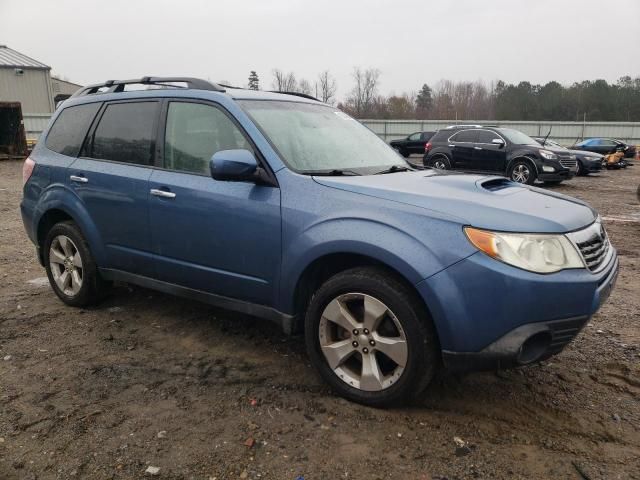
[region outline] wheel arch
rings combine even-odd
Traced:
[[[34,228],[38,249],[39,261],[43,263],[43,244],[47,233],[53,225],[61,221],[71,220],[76,224],[85,238],[98,265],[104,265],[105,255],[97,228],[79,198],[73,193],[64,188],[52,188],[44,193],[37,207],[37,213],[34,217]]]
[[[304,328],[304,317],[306,313],[306,309],[315,291],[327,280],[338,273],[357,267],[375,267],[394,277],[399,282],[404,285],[422,307],[432,321],[432,314],[428,306],[414,284],[396,268],[372,256],[351,252],[333,252],[317,257],[306,266],[299,276],[296,282],[293,296],[295,315],[293,329],[294,333],[301,333]],[[435,322],[432,322],[435,329]]]
[[[518,161],[526,161],[526,162],[531,164],[533,167],[536,173],[536,175],[539,175],[539,171],[535,159],[529,155],[517,155],[512,158],[507,165],[506,172],[508,176],[510,169],[511,169],[513,164]]]

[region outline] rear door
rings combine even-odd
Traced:
[[[488,171],[495,172],[504,171],[506,167],[506,141],[498,134],[490,130],[483,130],[478,130],[477,141],[474,146],[474,153],[472,169],[479,171]],[[493,143],[493,140],[499,140],[503,142],[502,144]]]
[[[67,170],[69,176],[68,181],[88,211],[102,239],[107,258],[105,267],[147,276],[153,275],[153,264],[151,260],[150,245],[148,200],[149,196],[148,182],[154,161],[155,141],[160,102],[155,100],[111,102],[104,105],[87,137],[81,154]]]
[[[281,256],[280,188],[247,182],[216,181],[211,177],[209,164],[212,155],[218,151],[232,149],[248,149],[260,156],[241,128],[222,107],[209,102],[176,100],[167,101],[163,109],[164,126],[161,130],[162,164],[153,173],[149,186],[151,192],[150,213],[153,249],[156,256],[157,275],[160,280],[202,291],[261,304],[269,304],[276,289]]]
[[[422,138],[421,132],[417,132],[410,135],[407,140],[407,148],[408,152],[412,154],[419,153],[424,153],[424,144]]]
[[[449,144],[452,154],[453,168],[468,170],[473,169],[473,164],[474,148],[477,137],[477,130],[473,129],[463,130],[456,133],[449,139]]]

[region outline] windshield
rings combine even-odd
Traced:
[[[371,174],[395,165],[407,165],[401,157],[374,133],[355,120],[339,110],[329,106],[285,101],[240,101],[241,105],[277,149],[284,162],[292,169],[301,173],[345,171],[361,174]]]
[[[507,128],[503,128],[498,131],[506,136],[509,141],[514,144],[519,145],[540,145],[536,141],[527,135],[517,130]]]

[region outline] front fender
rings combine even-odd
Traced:
[[[96,226],[81,200],[72,189],[65,185],[61,184],[52,184],[44,190],[35,207],[32,219],[32,226],[33,232],[37,235],[39,225],[46,213],[52,210],[59,210],[70,216],[79,227],[88,243],[92,254],[96,262],[100,267],[106,265],[106,257],[103,244],[100,239],[100,235]]]
[[[295,313],[295,299],[294,294],[297,285],[305,269],[315,261],[330,254],[354,254],[369,257],[378,261],[397,272],[413,285],[447,267],[424,239],[420,239],[390,224],[363,218],[338,218],[320,222],[306,229],[290,241],[283,252],[279,308],[286,313]]]

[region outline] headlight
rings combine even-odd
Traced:
[[[553,160],[554,160],[558,158],[557,155],[550,151],[541,149],[539,152],[542,157],[546,159]]]
[[[516,267],[536,273],[551,273],[566,269],[577,268],[584,268],[584,264],[580,255],[574,246],[564,235],[552,234],[529,234],[492,232],[465,226],[464,231],[471,243],[481,251],[491,257]]]

